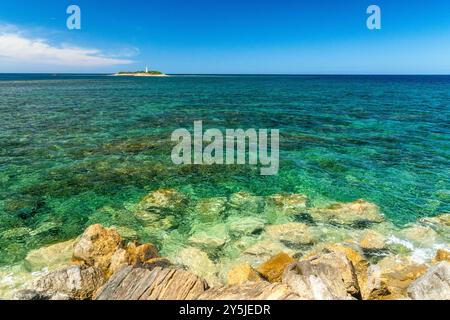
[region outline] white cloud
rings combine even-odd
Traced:
[[[80,68],[89,67],[104,67],[130,64],[135,61],[110,55],[104,55],[100,50],[64,45],[51,45],[48,40],[30,37],[12,28],[7,28],[0,32],[0,62],[34,64],[53,66],[80,67]]]

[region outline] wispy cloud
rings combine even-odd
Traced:
[[[22,32],[17,27],[9,26],[0,29],[0,62],[17,63],[33,63],[43,65],[87,68],[94,67],[104,67],[130,64],[135,62],[129,59],[129,54],[120,56],[116,54],[105,55],[101,50],[93,48],[85,48],[63,44],[51,44],[49,40],[30,36]]]

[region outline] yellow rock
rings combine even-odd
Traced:
[[[107,273],[111,262],[111,258],[118,248],[120,248],[122,244],[122,239],[116,230],[112,228],[105,228],[98,224],[95,224],[87,228],[75,246],[72,259],[76,263],[83,264],[100,268],[103,272]]]
[[[118,248],[112,256],[110,265],[107,276],[110,276],[116,272],[120,269],[125,265],[128,265],[129,261],[130,258],[128,253],[127,250],[126,250],[122,248]]]
[[[446,261],[450,262],[450,252],[444,249],[438,249],[435,257],[433,260],[433,264],[435,264],[442,261]]]
[[[242,263],[235,266],[231,269],[229,271],[227,275],[227,281],[228,285],[239,285],[248,281],[251,282],[255,282],[262,281],[262,279],[258,272],[253,269],[248,263]]]
[[[284,271],[287,266],[296,261],[286,253],[279,253],[266,262],[259,266],[257,270],[262,276],[270,282],[280,282]]]
[[[139,245],[134,242],[130,242],[127,246],[126,250],[129,256],[129,264],[136,267],[140,266],[147,261],[154,258],[158,258],[158,252],[155,246],[151,244],[145,244]]]
[[[115,251],[111,258],[110,266],[107,275],[110,276],[120,269],[125,265],[130,265],[136,267],[151,269],[157,266],[169,265],[170,263],[167,259],[159,258],[157,249],[154,245],[150,244],[145,244],[139,245],[135,242],[129,242],[126,248],[120,248]]]

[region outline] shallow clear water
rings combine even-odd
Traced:
[[[18,262],[30,249],[79,235],[87,225],[97,222],[139,228],[139,221],[121,212],[151,191],[160,188],[174,188],[189,195],[193,199],[228,195],[243,190],[259,195],[267,195],[279,192],[294,192],[307,194],[312,206],[334,201],[349,201],[361,198],[378,204],[389,219],[398,224],[414,221],[418,218],[450,211],[450,77],[437,76],[177,76],[166,78],[121,78],[108,76],[0,75],[0,264]],[[173,166],[170,160],[171,148],[170,133],[181,126],[192,130],[193,120],[203,120],[204,127],[227,128],[273,128],[281,131],[279,176],[261,177],[257,169],[247,166]],[[175,226],[180,234],[188,233],[196,218],[179,217]]]

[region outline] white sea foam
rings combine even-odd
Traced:
[[[431,246],[433,247],[419,247],[415,246],[412,242],[404,239],[401,239],[393,235],[388,237],[387,242],[389,244],[398,244],[403,246],[411,251],[411,258],[413,262],[420,263],[425,263],[430,260],[436,255],[436,251],[440,249],[448,248],[447,244],[440,243],[436,243]]]

